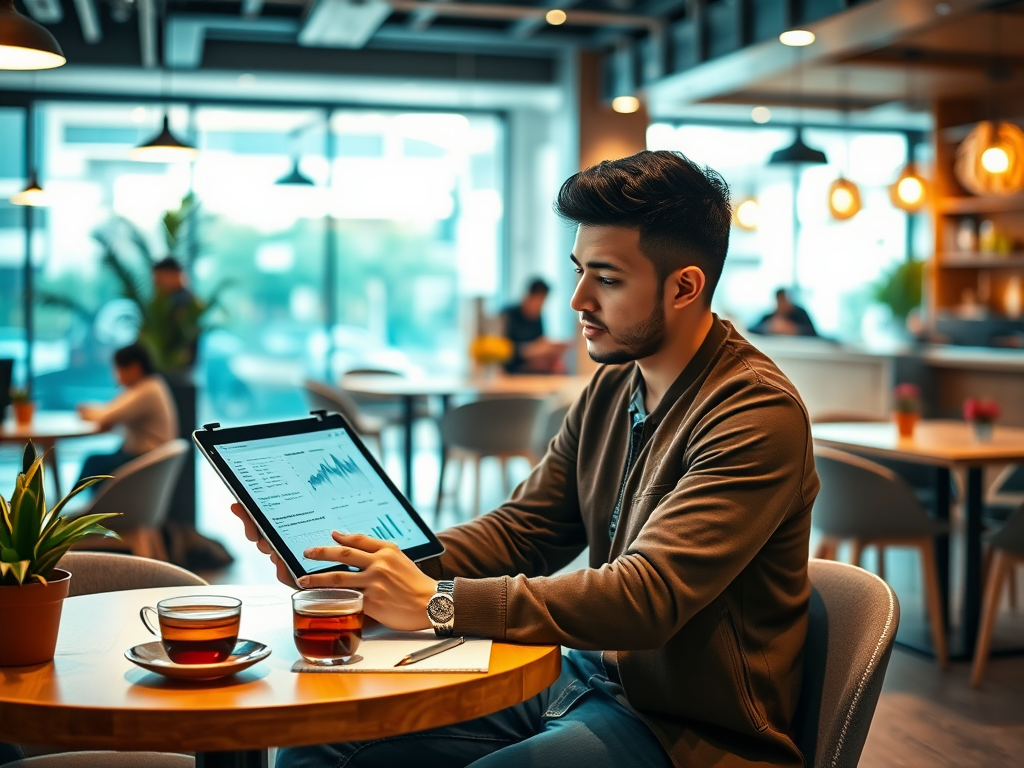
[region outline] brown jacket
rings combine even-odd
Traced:
[[[679,768],[772,765],[801,766],[802,757],[789,734],[800,686],[809,594],[807,567],[811,507],[819,485],[814,469],[808,415],[795,389],[773,363],[717,317],[703,345],[644,424],[642,449],[626,484],[620,521],[611,541],[608,526],[621,483],[629,442],[628,402],[639,380],[634,364],[601,367],[572,408],[543,460],[500,509],[440,534],[447,553],[423,568],[437,578],[455,578],[455,632],[523,643],[558,644],[576,649],[617,651],[618,673],[630,704],[644,716]],[[549,578],[589,545],[590,568]]]

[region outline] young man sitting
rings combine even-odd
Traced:
[[[367,743],[347,743],[284,750],[278,764],[289,768],[390,766],[610,768],[614,766],[802,766],[802,757],[790,734],[800,686],[809,594],[807,568],[811,505],[817,492],[808,417],[794,388],[775,366],[709,310],[726,255],[730,223],[729,191],[720,176],[673,152],[644,152],[599,164],[567,179],[557,198],[557,212],[579,226],[571,259],[580,278],[570,305],[577,311],[591,358],[603,364],[572,408],[544,458],[506,503],[489,514],[439,534],[447,553],[418,567],[391,544],[356,535],[335,534],[336,546],[311,549],[305,556],[355,565],[363,570],[303,577],[301,587],[338,586],[363,590],[365,611],[389,627],[407,630],[427,628],[518,643],[560,644],[568,650],[559,680],[539,696],[497,714],[445,728]],[[589,546],[589,568],[552,577]],[[250,521],[245,533],[268,554],[272,553]],[[279,578],[289,582],[287,571],[277,562]]]

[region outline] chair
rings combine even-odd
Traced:
[[[572,403],[570,402],[548,407],[538,420],[533,446],[533,453],[538,461],[544,456],[551,441],[559,432]]]
[[[349,421],[360,436],[373,440],[377,447],[377,452],[380,456],[383,450],[381,436],[385,423],[383,419],[365,413],[347,392],[327,384],[307,379],[303,385],[304,392],[311,409],[339,413]]]
[[[900,607],[894,591],[876,575],[846,564],[817,560],[809,562],[811,589],[808,630],[804,651],[804,665],[800,697],[793,725],[795,739],[809,768],[855,768],[858,764],[881,690],[900,618]]]
[[[1021,505],[1000,529],[994,532],[989,539],[990,548],[984,592],[982,616],[973,660],[971,684],[976,688],[980,687],[983,680],[991,647],[992,634],[1004,587],[1015,577],[1014,569],[1018,565],[1024,563],[1024,505]]]
[[[69,588],[69,597],[113,591],[178,586],[207,586],[208,582],[192,572],[167,562],[114,553],[78,551],[70,551],[58,562],[58,567],[73,573]]]
[[[938,665],[945,670],[948,665],[947,646],[934,552],[934,538],[949,531],[946,524],[930,518],[909,484],[891,470],[859,456],[830,448],[815,447],[815,465],[822,484],[812,512],[812,525],[824,535],[815,556],[835,560],[839,542],[852,541],[852,562],[859,566],[864,546],[911,547],[919,552],[927,608]],[[879,557],[880,576],[884,578],[884,559]]]
[[[507,459],[519,455],[535,463],[534,445],[538,419],[544,406],[544,400],[535,398],[505,398],[476,401],[451,409],[440,420],[440,431],[446,457],[439,480],[436,511],[439,516],[444,494],[444,481],[448,467],[457,462],[456,496],[460,483],[463,463],[472,462],[475,468],[473,515],[480,513],[480,460],[487,456],[497,457],[501,466],[504,493],[510,493]]]
[[[173,490],[185,461],[191,454],[189,445],[185,440],[175,439],[125,464],[113,472],[113,479],[103,483],[87,508],[76,510],[75,514],[87,514],[117,512],[122,516],[106,520],[104,525],[118,533],[134,555],[167,561],[167,554],[160,529],[166,520]],[[98,542],[89,540],[83,549],[103,547],[108,540]]]
[[[195,758],[189,755],[164,753],[98,751],[88,751],[53,754],[27,758],[4,764],[4,768],[195,768]]]

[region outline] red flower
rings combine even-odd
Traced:
[[[963,413],[964,417],[967,421],[988,422],[993,422],[1000,417],[1001,411],[999,405],[995,401],[983,399],[968,398],[963,405]]]
[[[920,389],[917,385],[910,383],[903,383],[896,386],[894,390],[894,407],[897,413],[915,413],[919,410],[920,398],[921,394]]]

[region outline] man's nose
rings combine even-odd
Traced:
[[[592,312],[596,311],[597,305],[590,293],[585,279],[580,279],[575,289],[570,302],[570,306],[574,311],[579,312],[585,311]]]

